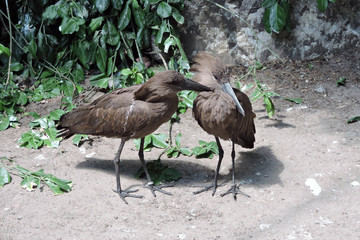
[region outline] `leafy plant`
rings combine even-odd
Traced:
[[[164,165],[160,160],[156,160],[148,163],[146,165],[150,176],[155,185],[158,185],[164,182],[172,181],[176,181],[182,177],[182,175],[177,169]],[[140,177],[144,177],[145,173],[142,167],[135,173],[135,178],[139,179]]]
[[[288,1],[286,0],[263,0],[262,5],[265,9],[265,11],[263,17],[263,21],[265,29],[268,33],[272,33],[273,32],[278,33],[285,27],[287,31],[291,32],[290,19],[290,5]]]
[[[208,158],[212,159],[214,156],[219,154],[218,146],[217,146],[216,142],[212,141],[213,142],[207,142],[200,140],[199,141],[199,146],[192,148],[192,154],[196,156],[196,158]]]
[[[83,140],[88,140],[88,135],[84,134],[75,134],[73,138],[72,139],[73,144],[77,146],[79,146],[80,142]]]
[[[342,77],[336,82],[337,86],[345,86],[346,82],[346,78]]]
[[[56,177],[51,174],[45,174],[43,168],[35,172],[30,171],[16,164],[13,160],[6,158],[2,157],[0,164],[0,187],[4,186],[4,184],[11,183],[11,178],[9,172],[10,171],[24,179],[20,183],[22,187],[29,191],[32,191],[36,189],[41,187],[43,183],[51,189],[54,194],[60,194],[71,191],[72,182],[67,180],[63,180]],[[4,160],[6,160],[14,166],[9,166],[3,163]]]
[[[241,85],[240,81],[245,78],[251,76],[252,76],[254,83],[247,86],[248,89],[255,88],[250,97],[251,101],[255,101],[261,98],[262,98],[266,108],[267,114],[270,118],[274,115],[275,111],[275,106],[270,98],[276,96],[280,96],[280,95],[270,90],[268,86],[266,84],[262,83],[258,80],[256,76],[256,72],[259,70],[265,69],[265,68],[260,62],[256,61],[254,65],[249,66],[248,71],[245,75],[238,79],[237,80],[237,87],[241,89]]]
[[[191,156],[192,154],[190,150],[190,149],[182,147],[181,148],[180,140],[182,135],[180,134],[182,133],[178,133],[178,134],[175,139],[175,146],[170,147],[166,152],[169,158],[181,156],[179,155],[182,154],[186,156]]]
[[[164,134],[153,134],[146,136],[144,139],[144,151],[149,151],[154,147],[162,149],[166,149],[168,147],[168,143],[167,142],[168,136]],[[140,139],[135,139],[134,142],[136,149],[139,149],[140,147]]]
[[[317,6],[320,11],[325,12],[325,11],[327,7],[329,2],[335,3],[337,1],[335,0],[317,0]]]

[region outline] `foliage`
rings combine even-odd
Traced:
[[[355,117],[351,117],[351,118],[347,120],[347,123],[353,123],[359,121],[360,121],[360,116],[353,116]]]
[[[286,100],[293,102],[297,104],[299,104],[303,103],[303,100],[300,98],[283,98]]]
[[[190,150],[190,149],[182,147],[181,148],[180,140],[182,135],[180,134],[182,133],[178,133],[178,134],[175,139],[175,146],[170,147],[166,152],[167,153],[167,157],[171,158],[174,157],[179,157],[181,153],[182,154],[186,156],[191,156],[192,154]]]
[[[180,99],[177,110],[173,115],[171,119],[171,123],[178,122],[180,118],[179,117],[180,114],[185,114],[188,108],[192,108],[193,106],[193,102],[195,99],[198,93],[194,91],[186,90],[184,90],[178,93],[179,100]]]
[[[150,134],[144,138],[144,151],[149,151],[154,147],[162,149],[166,149],[168,147],[168,143],[167,142],[168,136],[164,134]],[[139,151],[140,145],[140,139],[135,139],[134,142],[136,149],[138,149]]]
[[[67,180],[63,180],[56,177],[51,174],[45,174],[43,168],[35,172],[30,171],[14,163],[14,161],[10,159],[2,157],[0,164],[0,187],[7,183],[11,183],[11,178],[8,171],[10,171],[24,179],[20,183],[22,187],[29,191],[33,191],[36,188],[41,188],[41,183],[45,183],[52,191],[55,195],[71,191],[72,182]],[[9,167],[9,166],[3,163],[4,160],[7,160],[8,162],[14,165]]]
[[[241,89],[241,85],[240,80],[251,75],[253,78],[254,83],[247,86],[246,86],[248,89],[255,88],[250,97],[251,101],[255,101],[261,98],[262,98],[266,108],[267,114],[270,118],[274,115],[275,111],[275,106],[272,101],[270,97],[278,96],[280,95],[270,90],[268,86],[266,84],[262,83],[258,80],[256,76],[256,72],[259,70],[265,69],[265,68],[260,62],[256,61],[254,65],[249,66],[248,72],[243,76],[241,78],[237,79],[237,86],[240,90]]]
[[[345,86],[346,82],[346,78],[342,77],[336,82],[337,86]]]
[[[88,140],[88,135],[84,134],[75,134],[72,139],[73,144],[77,146],[79,146],[81,141],[84,140]]]
[[[196,158],[208,158],[212,159],[214,156],[219,154],[218,146],[217,146],[216,142],[212,141],[213,142],[207,142],[200,140],[199,141],[199,146],[192,148],[192,154],[196,156]]]
[[[148,163],[146,165],[150,176],[155,185],[158,185],[164,182],[171,181],[175,181],[181,178],[183,176],[182,175],[177,169],[167,166],[160,162],[160,160],[156,160]],[[135,173],[135,178],[145,177],[145,173],[142,167]]]
[[[325,12],[325,11],[327,7],[329,2],[335,3],[337,1],[335,0],[317,0],[317,6],[320,11]]]

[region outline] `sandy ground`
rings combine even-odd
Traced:
[[[277,112],[274,119],[267,118],[260,100],[253,104],[256,115],[256,146],[251,151],[236,147],[236,180],[243,183],[242,190],[252,198],[239,196],[236,202],[231,195],[219,196],[230,187],[230,182],[219,188],[214,197],[208,192],[193,196],[193,185],[211,183],[218,158],[200,159],[181,156],[175,159],[162,158],[163,162],[178,169],[184,176],[170,189],[174,197],[158,193],[155,199],[148,190],[143,188],[144,179],[136,180],[133,176],[140,164],[134,145],[130,141],[124,146],[121,176],[123,186],[138,185],[139,194],[145,195],[143,199],[128,198],[128,206],[111,190],[115,188],[114,166],[112,160],[120,143],[120,139],[93,138],[92,144],[86,142],[79,148],[72,144],[71,140],[63,141],[58,149],[43,148],[39,150],[30,150],[18,147],[17,141],[27,129],[28,119],[24,119],[23,127],[1,132],[1,156],[14,159],[18,164],[31,170],[41,169],[60,178],[73,181],[74,186],[71,192],[56,196],[45,186],[41,191],[28,192],[20,187],[21,178],[14,176],[11,183],[0,189],[0,240],[48,239],[234,239],[360,239],[360,188],[357,184],[360,180],[360,122],[347,124],[345,120],[360,113],[360,75],[359,52],[308,62],[288,62],[280,64],[268,64],[266,70],[258,72],[258,78],[282,96],[274,99]],[[204,132],[191,117],[191,111],[182,117],[181,124],[175,124],[173,133],[182,132],[182,145],[192,148],[198,145],[198,140],[213,141],[213,137]],[[221,141],[226,154],[221,169],[220,183],[231,180],[231,142]],[[30,105],[27,110],[49,111],[59,105],[58,100],[51,100],[45,105]],[[161,151],[156,149],[145,153],[145,160],[156,160]],[[301,97],[304,102],[298,105],[285,100],[282,97]],[[341,77],[347,77],[346,86],[336,87],[336,81]],[[164,125],[157,132],[166,133],[168,125]],[[234,74],[245,71],[241,66],[234,70]],[[313,64],[313,69],[309,70],[308,63]]]

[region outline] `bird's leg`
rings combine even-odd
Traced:
[[[145,173],[148,182],[145,186],[145,187],[150,189],[154,197],[156,197],[155,192],[156,191],[169,195],[171,195],[173,194],[162,189],[164,187],[170,187],[174,185],[167,185],[155,186],[153,181],[152,181],[147,169],[144,158],[143,150],[144,146],[144,138],[141,138],[140,145],[139,153],[139,157]]]
[[[232,142],[232,151],[231,155],[232,159],[232,184],[231,188],[227,191],[225,193],[221,194],[221,198],[222,197],[230,193],[233,193],[234,200],[236,200],[236,196],[237,194],[241,194],[247,197],[251,197],[250,196],[244,193],[239,189],[240,185],[241,184],[237,185],[235,182],[235,149],[234,142]]]
[[[116,178],[117,188],[118,189],[113,191],[116,192],[117,192],[123,201],[127,204],[128,204],[124,197],[128,197],[141,198],[144,196],[131,194],[131,193],[136,192],[139,190],[129,190],[129,188],[124,190],[121,189],[120,178],[120,173],[119,169],[120,161],[120,157],[121,153],[126,141],[122,139],[117,153],[116,154],[114,161]]]
[[[218,161],[216,170],[214,179],[213,184],[210,185],[198,191],[192,193],[197,194],[210,190],[211,189],[213,189],[212,196],[214,196],[217,188],[218,187],[217,180],[218,182],[218,177],[221,164],[223,157],[224,152],[220,143],[220,141],[218,137],[215,137],[216,141],[219,151],[219,159]]]

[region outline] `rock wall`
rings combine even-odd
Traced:
[[[267,46],[283,58],[298,59],[311,59],[321,56],[329,57],[341,51],[352,49],[360,49],[360,0],[338,1],[334,4],[330,2],[325,13],[320,12],[317,8],[315,0],[291,1],[291,18],[292,32],[283,31],[279,34],[274,33],[269,34],[263,29],[262,18],[264,10],[261,5],[262,1],[244,0],[217,0],[216,2],[233,11],[240,16],[253,27],[255,33],[260,41],[256,40],[251,28],[230,13],[205,0],[185,1],[185,9],[183,13],[186,20],[185,24],[180,28],[180,35],[186,52],[190,58],[200,50],[207,51],[219,57],[228,64],[235,65],[242,63],[246,65],[256,59],[263,60],[276,60],[267,48]]]

